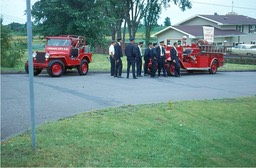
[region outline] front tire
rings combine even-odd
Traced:
[[[211,65],[209,71],[210,74],[215,74],[217,72],[218,66],[218,61],[216,60],[214,60]]]
[[[41,73],[42,69],[34,69],[34,76],[37,76]],[[28,75],[29,73],[29,69],[28,65],[25,65],[25,71]]]
[[[47,71],[49,75],[49,76],[53,77],[57,77],[61,76],[64,72],[64,65],[62,61],[58,60],[51,60],[49,63],[47,70]]]
[[[80,64],[81,65],[77,67],[79,68],[76,69],[78,69],[78,73],[81,75],[86,75],[87,74],[89,69],[88,62],[86,60],[82,60]]]

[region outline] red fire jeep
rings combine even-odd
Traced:
[[[89,50],[89,47],[86,46],[86,41],[85,37],[81,36],[73,35],[66,35],[64,36],[58,36],[46,37],[46,43],[45,52],[34,52],[33,55],[34,77],[35,76],[39,75],[43,69],[47,69],[48,74],[52,77],[59,77],[68,69],[78,68],[77,69],[80,75],[86,75],[89,69],[89,64],[92,60],[92,54]],[[28,61],[25,64],[25,70],[28,74]]]

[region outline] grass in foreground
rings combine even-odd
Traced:
[[[195,101],[173,102],[158,104],[131,106],[130,105],[117,108],[111,108],[82,114],[55,122],[48,123],[37,128],[37,150],[33,151],[31,147],[30,134],[28,133],[19,136],[2,143],[2,148],[1,155],[2,161],[1,166],[22,166],[26,167],[31,166],[51,167],[102,166],[114,167],[119,166],[143,167],[150,166],[150,167],[157,166],[161,167],[172,166],[184,167],[189,166],[226,166],[224,167],[239,166],[256,166],[256,138],[255,133],[256,119],[256,96],[247,98],[215,100],[209,101]]]

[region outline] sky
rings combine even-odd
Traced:
[[[206,14],[210,15],[216,13],[220,15],[224,15],[232,11],[232,1],[233,1],[233,12],[236,12],[237,14],[244,15],[254,18],[256,18],[256,0],[198,0],[191,0],[192,4],[192,8],[182,12],[180,8],[172,3],[169,8],[163,9],[158,24],[163,24],[166,17],[169,17],[172,25],[174,25],[180,22],[198,14]],[[13,22],[22,23],[26,23],[26,16],[24,11],[26,10],[26,0],[0,0],[1,11],[1,15],[3,19],[3,24],[6,25]],[[31,5],[32,5],[38,0],[31,0]]]

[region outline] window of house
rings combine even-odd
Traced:
[[[256,25],[249,25],[249,33],[253,33],[256,32]]]
[[[242,25],[237,25],[236,28],[237,31],[243,32],[244,30],[244,26]]]

